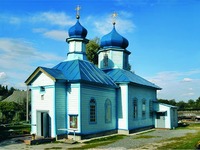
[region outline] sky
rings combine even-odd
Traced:
[[[0,84],[21,89],[26,89],[25,81],[34,70],[39,66],[48,67],[52,67],[65,60],[68,50],[68,43],[65,42],[68,35],[68,29],[76,23],[76,13],[75,9],[78,4],[81,8],[80,13],[80,22],[88,31],[87,39],[93,39],[96,37],[100,38],[112,30],[112,13],[116,12],[118,15],[116,19],[116,31],[129,40],[129,45],[127,48],[131,53],[129,60],[133,71],[138,75],[154,83],[162,88],[158,93],[158,98],[179,101],[186,101],[190,99],[196,100],[200,95],[200,0],[1,0],[0,11]]]

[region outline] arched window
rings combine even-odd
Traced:
[[[105,121],[106,123],[110,123],[112,120],[112,109],[111,102],[108,98],[105,102]]]
[[[91,99],[90,102],[89,106],[90,104],[90,123],[96,123],[96,103],[95,99]]]
[[[136,119],[138,116],[138,101],[135,97],[133,100],[133,119]]]
[[[149,117],[152,118],[153,116],[153,101],[151,100],[149,100]]]
[[[142,101],[142,117],[145,118],[146,116],[146,100],[144,98]]]
[[[103,61],[104,63],[104,67],[108,67],[108,54],[106,53],[105,52]]]

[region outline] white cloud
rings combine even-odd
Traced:
[[[10,24],[14,24],[14,25],[22,23],[41,24],[41,26],[48,25],[55,25],[59,27],[64,27],[73,25],[75,22],[75,20],[71,17],[65,14],[67,13],[63,12],[56,12],[50,11],[48,12],[43,12],[37,13],[26,15],[27,14],[21,15],[19,16],[14,14],[4,13],[0,14],[0,20],[1,22],[5,22]]]
[[[4,73],[1,72],[1,78],[5,76],[5,72],[6,72],[6,76],[9,76],[9,80],[4,81],[0,81],[8,85],[15,86],[19,86],[18,84],[22,82],[31,74],[33,70],[35,70],[37,66],[37,62],[40,62],[40,65],[52,62],[56,62],[64,60],[64,58],[48,52],[48,53],[37,50],[39,49],[34,48],[33,44],[22,39],[2,38],[0,38],[0,52],[1,56],[0,63],[0,70],[3,70]]]
[[[40,33],[45,37],[55,40],[61,41],[65,41],[65,39],[69,37],[68,34],[67,30],[50,30],[43,28],[37,28],[33,29],[33,32]]]
[[[192,88],[187,89],[191,91],[194,89]]]
[[[36,49],[33,47],[32,43],[25,41],[22,39],[3,38],[0,38],[0,52],[3,53],[1,57],[6,59],[9,60],[13,59],[11,60],[19,59],[20,61],[27,60],[27,59],[30,60],[30,55],[31,57],[31,59],[38,59],[40,60],[46,58],[44,59],[53,60],[58,60],[61,58],[50,53],[44,53],[40,52]]]
[[[9,23],[12,24],[20,24],[21,23],[21,19],[17,17],[10,17]]]
[[[194,81],[190,78],[185,78],[181,81],[185,82],[189,82]]]
[[[112,30],[112,15],[110,14],[109,14],[102,16],[98,17],[98,21],[96,18],[96,17],[89,16],[87,19],[87,23],[93,24],[96,27],[93,29],[95,32],[99,32],[96,34],[104,35],[108,33]],[[116,22],[116,26],[115,24],[117,30],[120,34],[124,34],[128,33],[133,32],[136,27],[134,23],[131,18],[132,16],[132,14],[128,12],[122,11],[121,10],[118,15],[115,22]]]
[[[47,29],[45,28],[36,28],[32,29],[33,32],[38,33],[43,33],[47,31]]]
[[[183,96],[192,96],[196,93],[190,92],[188,93],[183,94]]]
[[[162,90],[158,92],[158,98],[169,99],[175,99],[178,101],[183,100],[188,101],[186,100],[192,99],[196,100],[200,95],[199,93],[200,89],[200,80],[199,78],[192,79],[191,77],[195,75],[198,75],[199,77],[200,72],[192,70],[193,71],[181,72],[171,71],[161,72],[156,75],[156,76],[147,78],[149,79],[149,80],[162,88]]]
[[[0,72],[0,80],[5,79],[7,76],[5,72]]]
[[[0,16],[0,21],[3,22],[4,22],[15,25],[20,24],[22,22],[22,18],[20,18],[20,17],[8,14],[5,14],[1,13]]]
[[[69,16],[68,16],[63,12],[42,12],[37,14],[36,14],[31,17],[30,20],[31,22],[38,23],[42,23],[40,22],[47,24],[62,26],[70,26],[74,24],[74,19],[73,19]]]
[[[67,31],[63,30],[53,30],[49,31],[43,33],[44,36],[52,39],[61,41],[65,41],[65,40],[68,36],[68,35]]]

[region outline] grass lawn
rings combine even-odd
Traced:
[[[200,141],[200,123],[190,123],[189,125],[185,127],[181,127],[180,129],[194,129],[198,131],[195,133],[191,133],[186,135],[186,136],[174,138],[168,139],[168,141],[172,141],[173,142],[164,145],[158,148],[159,149],[163,149],[161,150],[166,149],[196,149],[196,144],[197,146],[198,141]]]
[[[113,136],[105,137],[92,140],[88,141],[89,142],[84,142],[85,145],[81,147],[75,148],[71,148],[74,149],[83,149],[96,148],[96,147],[109,144],[122,139],[126,136],[124,135],[115,135]]]

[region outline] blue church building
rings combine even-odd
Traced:
[[[73,134],[76,133],[76,140],[115,133],[123,134],[127,134],[141,130],[145,130],[151,128],[172,128],[177,127],[177,111],[176,107],[164,104],[157,103],[157,91],[162,89],[160,87],[129,71],[129,56],[131,53],[127,48],[129,43],[127,39],[120,35],[116,30],[114,21],[112,31],[101,38],[100,49],[98,52],[98,67],[87,60],[86,51],[86,45],[89,41],[86,37],[88,32],[79,22],[80,18],[77,14],[77,21],[75,25],[70,28],[68,32],[69,36],[66,41],[69,45],[69,49],[66,60],[61,62],[52,68],[38,67],[28,78],[25,82],[31,89],[31,133],[38,136],[51,137],[67,136],[69,138],[73,138]]]

